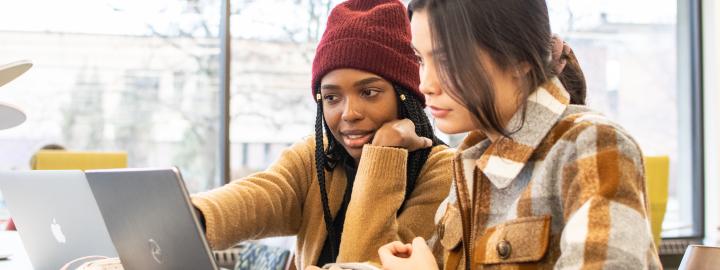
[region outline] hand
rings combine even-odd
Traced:
[[[404,119],[400,120],[396,120],[388,122],[382,125],[375,134],[371,145],[378,146],[397,147],[406,149],[410,152],[420,149],[427,148],[432,146],[432,140],[428,138],[418,136],[415,131],[415,126],[413,122],[408,119]]]
[[[387,270],[413,269],[424,270],[438,270],[437,264],[431,250],[430,249],[423,238],[418,237],[413,240],[412,245],[408,244],[403,244],[399,242],[394,242],[381,247],[378,252],[383,268]]]
[[[402,242],[398,241],[394,241],[394,242],[387,244],[383,246],[379,249],[378,253],[385,252],[391,254],[396,257],[403,258],[408,258],[411,256],[412,252],[412,244],[403,244]]]

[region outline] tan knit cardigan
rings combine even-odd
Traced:
[[[232,182],[220,188],[192,196],[192,203],[203,213],[206,223],[206,236],[212,248],[218,249],[226,248],[239,241],[275,236],[297,235],[295,263],[301,269],[317,262],[326,237],[319,188],[315,170],[315,139],[311,136],[285,150],[277,161],[266,170]],[[405,196],[408,151],[404,149],[366,145],[363,150],[346,215],[337,262],[354,262],[361,261],[378,262],[377,250],[382,245],[396,240],[408,242],[417,236],[430,237],[434,228],[433,219],[438,206],[448,194],[451,180],[451,160],[454,152],[444,146],[434,146],[418,178],[412,194],[399,215],[397,214]],[[331,211],[336,217],[347,183],[345,172],[341,165],[331,171],[326,171],[327,187]]]

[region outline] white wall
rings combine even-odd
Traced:
[[[705,85],[704,94],[705,124],[705,204],[706,236],[705,243],[709,245],[720,246],[720,149],[720,77],[720,23],[720,3],[716,0],[703,0],[703,4],[704,58],[704,81]]]

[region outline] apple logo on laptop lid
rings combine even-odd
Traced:
[[[61,225],[57,223],[55,218],[53,218],[51,225],[50,224],[52,234],[58,243],[62,244],[66,243],[66,238],[62,231]]]

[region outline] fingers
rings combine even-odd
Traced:
[[[407,258],[411,256],[412,252],[413,249],[411,244],[404,244],[401,246],[396,247],[396,249],[394,255],[401,258]]]
[[[413,240],[412,245],[422,245],[423,243],[425,246],[427,242],[426,241],[423,237],[415,237]]]
[[[412,244],[403,244],[399,242],[394,242],[381,247],[379,251],[380,259],[384,270],[409,269],[437,270],[437,263],[429,247],[423,238],[418,237],[413,240]],[[403,250],[409,250],[409,257],[400,257],[392,252],[393,251]]]
[[[379,251],[380,256],[379,256],[381,264],[383,267],[383,269],[393,270],[396,269],[403,269],[398,266],[404,265],[403,264],[404,260],[408,260],[404,258],[397,257],[388,252]]]
[[[398,241],[395,241],[382,246],[378,249],[378,253],[380,257],[387,256],[393,256],[393,255],[395,248],[394,246],[397,245]]]
[[[379,257],[382,265],[386,266],[387,265],[393,265],[397,263],[398,258],[394,255],[392,251],[393,249],[389,245],[393,244],[392,243],[381,247],[378,251]]]
[[[414,131],[415,129],[415,125],[410,119],[404,118],[405,119],[397,120],[393,121],[397,126],[409,129]]]
[[[420,149],[429,148],[433,146],[433,141],[428,138],[418,136],[415,130],[415,125],[410,119],[402,119],[398,120],[394,120],[386,123],[376,132],[371,145],[378,146],[385,146],[403,148],[411,152]]]
[[[433,143],[431,139],[424,137],[415,137],[412,143],[409,148],[408,146],[408,151],[412,152],[413,151],[421,149],[428,148],[432,147]]]
[[[417,237],[413,240],[412,245],[413,252],[412,257],[418,256],[425,257],[433,257],[432,251],[428,245],[425,239],[421,237]]]
[[[412,253],[412,246],[409,244],[404,244],[398,241],[393,242],[382,246],[378,251],[378,252],[382,265],[394,265],[400,263],[400,260],[405,259],[410,257]]]
[[[393,256],[397,256],[399,254],[407,254],[411,253],[412,249],[411,245],[407,244],[402,244],[404,243],[397,241],[393,242],[385,245],[380,248],[378,252],[384,252],[388,254]]]
[[[425,137],[421,137],[421,139],[423,139],[425,143],[424,148],[429,148],[433,146],[433,141],[430,139]]]

